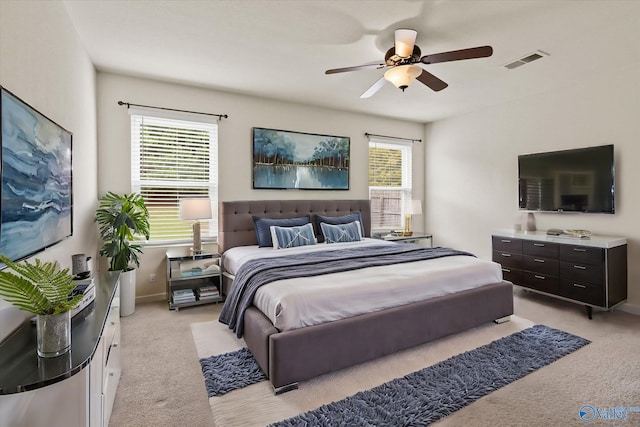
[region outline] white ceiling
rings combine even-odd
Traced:
[[[98,70],[115,72],[251,95],[422,122],[428,122],[571,85],[575,79],[602,73],[602,84],[615,84],[615,70],[640,60],[640,1],[493,0],[357,1],[305,0],[132,1],[118,0],[102,1],[66,0],[65,5],[81,39]],[[360,95],[383,74],[383,69],[324,75],[326,69],[360,65],[383,60],[386,50],[393,46],[393,30],[403,27],[418,30],[417,43],[423,55],[490,44],[494,49],[493,57],[422,66],[450,85],[437,93],[417,81],[403,93],[388,83],[370,99],[359,99]],[[510,72],[502,65],[540,49],[551,55]]]

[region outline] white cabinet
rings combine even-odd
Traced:
[[[110,417],[121,373],[120,346],[120,292],[118,272],[101,274],[96,284],[96,301],[76,316],[72,323],[72,351],[62,356],[49,359],[39,358],[36,353],[34,326],[27,322],[0,344],[0,427],[108,427]]]

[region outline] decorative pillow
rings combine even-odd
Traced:
[[[360,212],[354,212],[354,213],[336,217],[317,215],[315,216],[316,228],[318,232],[318,242],[323,242],[324,238],[323,231],[320,224],[324,223],[332,225],[347,224],[356,221],[358,221],[360,225],[360,230],[361,236],[365,235],[362,218]]]
[[[353,242],[362,240],[360,221],[355,221],[347,224],[333,225],[325,223],[320,223],[321,228],[327,244],[345,242]]]
[[[314,233],[312,224],[309,223],[302,226],[296,227],[289,227],[271,226],[270,228],[274,249],[279,249],[316,244],[316,239]]]
[[[278,219],[258,217],[254,216],[253,218],[259,247],[269,247],[273,246],[270,228],[272,226],[278,226],[287,227],[304,225],[310,222],[310,217],[308,216],[293,218]]]

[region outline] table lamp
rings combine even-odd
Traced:
[[[418,215],[422,214],[422,205],[420,200],[412,200],[406,212],[405,221],[405,225],[404,236],[410,236],[413,234],[411,228],[411,223],[412,215]]]
[[[193,254],[202,254],[202,250],[201,233],[199,220],[208,219],[212,219],[211,200],[207,197],[201,197],[197,198],[186,198],[180,199],[179,210],[180,220],[193,220],[193,245],[192,250]]]

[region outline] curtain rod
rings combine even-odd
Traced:
[[[407,138],[397,137],[382,135],[368,133],[364,133],[366,137],[378,137],[391,139],[409,141],[413,143],[414,142],[422,142],[422,140],[420,139],[415,139]]]
[[[185,110],[176,109],[161,107],[150,106],[146,105],[136,104],[120,101],[118,101],[118,105],[126,105],[128,109],[131,106],[142,107],[156,109],[188,113],[198,114],[212,116],[216,116],[220,119],[224,118],[228,118],[228,114],[217,114],[201,112]]]

